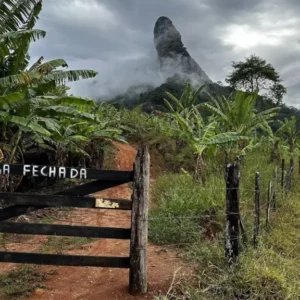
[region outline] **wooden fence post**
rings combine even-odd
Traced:
[[[290,163],[289,176],[289,191],[291,191],[292,187],[292,176],[294,169],[294,160],[293,155],[290,159]]]
[[[286,160],[282,159],[281,174],[281,185],[282,195],[284,191],[284,175],[285,161]]]
[[[290,166],[287,172],[286,177],[286,193],[291,191],[292,183],[292,175],[294,167],[294,161],[292,157],[291,156],[290,162]]]
[[[258,238],[260,226],[260,177],[259,172],[256,172],[255,181],[255,216],[254,229],[253,244],[254,248],[257,248],[258,242],[257,238]]]
[[[226,189],[226,222],[225,245],[225,256],[227,260],[230,264],[236,261],[238,257],[239,253],[239,223],[240,219],[239,200],[239,181],[240,177],[239,166],[236,164],[228,164],[225,171]]]
[[[273,195],[272,201],[273,203],[273,209],[275,209],[276,211],[277,207],[277,193],[276,195],[277,191],[277,167],[276,165],[274,172],[274,180]]]
[[[243,244],[245,249],[247,249],[248,243],[248,238],[246,228],[241,215],[239,215],[240,219],[240,225],[241,233]]]
[[[267,200],[266,217],[266,226],[267,230],[269,228],[270,214],[270,205],[271,199],[272,187],[272,183],[273,182],[269,181],[268,186],[268,193]]]
[[[147,293],[147,256],[148,234],[148,213],[149,191],[150,163],[150,158],[147,147],[145,146],[138,150],[134,166],[134,178],[133,185],[132,204],[131,227],[130,254],[129,290],[131,294],[142,293]]]

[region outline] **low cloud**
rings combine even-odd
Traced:
[[[235,0],[151,0],[125,0],[106,0],[46,0],[37,27],[47,31],[46,40],[36,42],[31,48],[32,61],[42,55],[48,60],[61,57],[68,61],[70,68],[91,68],[99,72],[98,78],[72,84],[72,92],[82,95],[96,98],[117,95],[132,85],[143,84],[159,85],[164,79],[164,75],[157,72],[157,62],[153,39],[153,29],[156,19],[163,15],[168,16],[182,35],[183,42],[192,56],[213,81],[223,81],[230,71],[232,61],[243,60],[246,56],[255,53],[274,65],[281,75],[289,93],[283,100],[289,105],[300,106],[299,68],[300,54],[299,40],[300,36],[300,2],[296,0],[251,0],[247,1]]]

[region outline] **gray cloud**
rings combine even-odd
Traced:
[[[241,60],[253,53],[261,56],[274,65],[280,73],[289,92],[284,101],[289,104],[300,107],[300,54],[300,2],[296,0],[196,0],[78,0],[46,0],[37,26],[47,31],[46,39],[35,43],[31,48],[32,61],[41,55],[48,59],[62,57],[68,61],[70,68],[92,68],[99,72],[97,80],[88,80],[72,84],[72,90],[80,95],[97,97],[122,92],[130,85],[141,83],[159,84],[165,79],[156,75],[156,54],[153,42],[153,29],[156,19],[163,15],[168,16],[182,35],[183,42],[192,56],[213,81],[224,80],[231,68],[232,61]]]

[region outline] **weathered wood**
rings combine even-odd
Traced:
[[[9,222],[0,222],[0,232],[6,233],[29,234],[47,235],[68,236],[82,237],[95,238],[120,239],[130,239],[131,233],[131,229],[123,228],[96,227],[86,226],[55,225],[43,224],[17,223]]]
[[[226,232],[225,251],[225,255],[228,263],[235,263],[239,255],[239,222],[240,218],[239,197],[239,181],[240,177],[239,166],[236,164],[228,164],[225,171],[226,189]]]
[[[284,175],[285,163],[285,159],[282,159],[281,172],[281,188],[283,194],[284,188]]]
[[[275,167],[274,174],[274,179],[273,194],[272,200],[273,204],[273,209],[275,209],[276,211],[277,207],[277,167]]]
[[[0,164],[0,174],[7,174],[24,176],[45,177],[67,178],[96,179],[104,181],[121,181],[128,182],[132,181],[133,177],[133,171],[113,170],[107,170],[78,168],[62,167],[54,166],[32,165],[10,165]]]
[[[254,227],[253,244],[254,248],[257,248],[258,242],[258,238],[260,230],[260,176],[259,172],[256,172],[255,181],[255,216]]]
[[[266,217],[266,228],[269,229],[270,215],[271,199],[272,187],[272,183],[273,182],[269,181],[268,186],[268,196],[267,200]]]
[[[129,257],[108,257],[92,256],[70,255],[44,254],[34,253],[10,252],[0,252],[0,262],[13,263],[31,264],[46,265],[69,266],[81,266],[96,267],[119,268],[129,268]]]
[[[130,257],[129,289],[131,294],[140,293],[147,293],[147,255],[148,233],[148,212],[149,190],[150,164],[150,159],[147,147],[144,147],[138,150],[135,162],[132,200],[133,204],[132,208],[131,227]]]
[[[85,196],[86,197],[78,196],[48,195],[27,194],[17,193],[0,193],[0,202],[5,204],[24,205],[34,206],[61,207],[80,207],[85,208],[108,209],[131,210],[132,206],[132,202],[129,200],[122,199],[100,198]]]
[[[56,193],[53,195],[64,195],[83,196],[104,190],[110,188],[123,184],[128,182],[120,181],[107,181],[97,180],[78,186],[62,191]],[[5,209],[0,209],[0,221],[11,219],[11,218],[25,214],[41,209],[46,208],[45,206],[26,206],[14,205]]]
[[[289,193],[291,191],[292,187],[292,175],[294,168],[294,160],[292,156],[290,159],[290,165],[287,176],[286,189]]]
[[[19,206],[15,205],[6,208],[0,209],[0,221],[8,220],[14,217],[21,216],[19,215],[27,214],[43,207],[27,206]]]
[[[241,214],[240,216],[240,226],[242,239],[244,248],[247,248],[248,246],[248,238],[245,224],[244,224]]]

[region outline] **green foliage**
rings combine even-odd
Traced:
[[[0,59],[0,149],[3,153],[2,162],[14,163],[23,162],[23,154],[29,146],[39,146],[55,153],[56,163],[63,165],[67,163],[67,158],[69,154],[80,156],[83,164],[88,158],[92,165],[99,167],[98,161],[101,155],[101,149],[113,140],[125,142],[122,136],[122,128],[119,123],[116,115],[112,117],[112,109],[102,106],[98,107],[92,99],[84,99],[67,95],[65,83],[94,77],[98,74],[92,70],[62,70],[68,67],[67,62],[62,59],[55,59],[44,63],[42,55],[30,68],[28,51],[30,43],[46,36],[44,31],[34,29],[35,24],[42,9],[42,1],[28,0],[5,0],[0,2]],[[1,189],[13,191],[16,187],[8,178],[1,177],[2,182]]]
[[[293,156],[297,146],[297,142],[299,138],[300,130],[298,130],[296,122],[297,122],[296,118],[297,117],[293,116],[289,119],[285,118],[284,122],[280,122],[281,127],[278,129],[277,133],[281,138],[286,140],[289,146],[289,151],[292,156]]]
[[[299,189],[296,184],[293,193],[283,199],[278,197],[278,208],[277,212],[271,211],[271,229],[266,233],[263,221],[266,202],[268,180],[273,177],[274,165],[268,163],[267,157],[262,156],[260,151],[256,150],[245,158],[241,167],[240,202],[242,216],[245,224],[249,240],[248,251],[242,250],[238,265],[228,266],[225,261],[223,236],[225,215],[224,216],[225,198],[225,181],[221,174],[224,167],[214,168],[215,161],[208,160],[210,173],[205,188],[194,182],[190,175],[165,174],[159,177],[154,184],[152,192],[152,207],[150,211],[150,228],[149,233],[150,239],[156,243],[163,245],[183,248],[183,254],[186,258],[195,268],[196,275],[193,281],[191,278],[181,279],[181,287],[172,289],[168,297],[162,299],[179,299],[212,299],[247,299],[251,300],[288,299],[298,299],[300,291],[299,258],[299,222],[300,218]],[[253,251],[251,243],[253,232],[254,208],[254,179],[256,171],[260,172],[262,219],[258,251]],[[277,192],[280,196],[279,182],[278,182]]]
[[[235,132],[241,135],[253,136],[257,129],[267,131],[271,129],[268,125],[277,114],[279,110],[277,107],[257,112],[256,108],[257,94],[251,94],[247,96],[244,92],[237,92],[228,98],[218,96],[216,97],[211,97],[211,102],[204,103],[203,106],[211,112],[221,125],[224,130]]]
[[[26,266],[19,269],[14,270],[6,274],[0,274],[0,295],[3,297],[10,297],[10,299],[20,299],[20,297],[27,297],[31,295],[36,289],[44,287],[42,283],[46,278],[46,273],[40,272],[37,268],[33,267]]]
[[[252,93],[256,91],[269,90],[271,93],[271,95],[278,104],[281,104],[282,98],[285,93],[286,93],[286,89],[281,83],[280,75],[279,74],[272,65],[268,63],[263,59],[255,55],[248,57],[244,63],[243,61],[237,62],[233,62],[232,66],[235,70],[226,78],[226,82],[233,88],[243,89]]]
[[[41,10],[42,2],[41,0],[2,0],[0,3],[0,33],[15,31],[26,26],[33,27],[35,22],[38,18],[38,15]]]
[[[42,252],[53,252],[59,254],[63,254],[64,252],[72,247],[81,246],[85,245],[94,241],[96,240],[92,238],[76,237],[61,237],[53,236],[48,238],[47,242],[41,247],[39,251]]]
[[[193,177],[187,174],[164,174],[157,179],[153,187],[151,200],[153,207],[150,213],[150,224],[149,239],[158,244],[178,244],[193,243],[201,240],[204,229],[203,224],[208,221],[205,214],[217,214],[218,207],[222,206],[224,188],[213,190],[209,188],[214,184],[219,186],[223,179],[214,178],[208,181],[205,188],[194,180]]]
[[[168,92],[166,92],[167,97],[172,101],[171,105],[167,99],[163,100],[165,104],[171,113],[178,113],[186,118],[193,109],[197,109],[200,105],[197,105],[197,99],[198,95],[202,92],[205,87],[205,85],[201,86],[198,90],[194,91],[189,83],[187,83],[184,91],[179,99],[176,98],[172,93]]]

